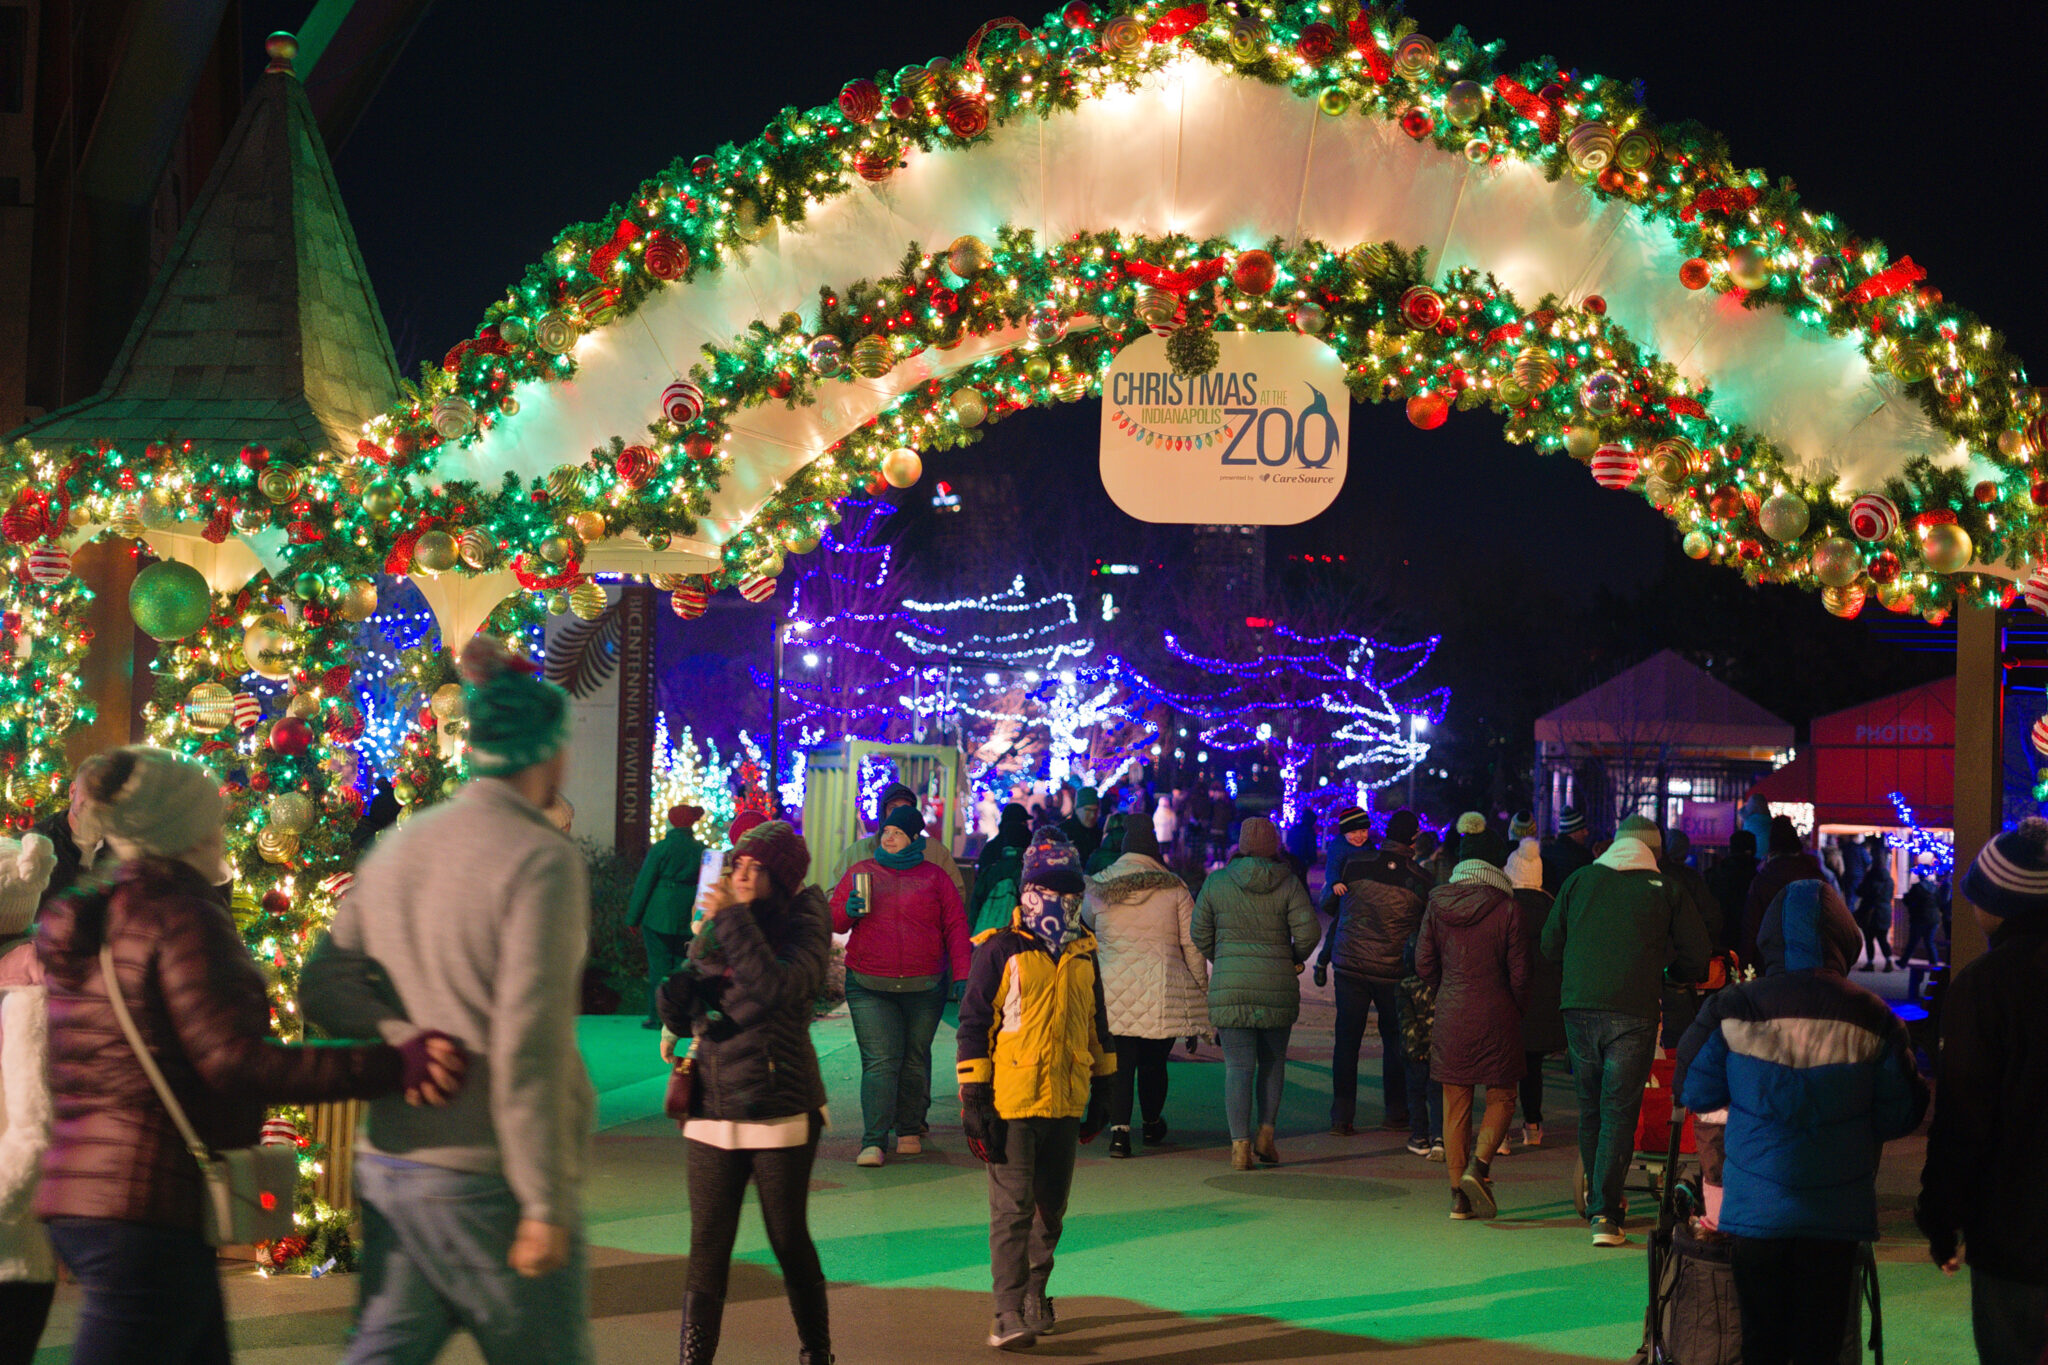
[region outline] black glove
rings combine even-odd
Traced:
[[[1314,984],[1318,987],[1325,987],[1328,983],[1328,970],[1325,965],[1317,964],[1313,970],[1313,976]]]
[[[1091,1083],[1089,1101],[1080,1125],[1079,1141],[1084,1144],[1090,1143],[1108,1124],[1109,1112],[1107,1093],[1108,1079],[1097,1077]]]
[[[700,979],[691,966],[687,965],[669,976],[658,989],[656,997],[657,1012],[665,1026],[672,1032],[687,1037],[692,1030],[697,999],[697,989]]]
[[[983,1082],[961,1084],[960,1092],[962,1126],[970,1149],[977,1158],[989,1164],[1003,1164],[1007,1161],[1006,1142],[1006,1124],[997,1113],[993,1101],[992,1084]]]
[[[1928,1240],[1930,1258],[1935,1265],[1945,1267],[1957,1254],[1959,1247],[1959,1237],[1956,1229],[1942,1225],[1944,1221],[1929,1214],[1927,1210],[1916,1203],[1914,1212],[1915,1222]]]

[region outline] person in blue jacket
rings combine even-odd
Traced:
[[[1906,1030],[1881,998],[1847,980],[1847,969],[1862,947],[1862,935],[1837,889],[1809,878],[1786,886],[1767,907],[1757,935],[1766,975],[1712,996],[1680,1042],[1678,1086],[1684,1105],[1697,1113],[1726,1108],[1725,1193],[1719,1228],[1733,1237],[1732,1266],[1741,1309],[1744,1365],[1830,1365],[1839,1360],[1854,1293],[1860,1245],[1878,1236],[1875,1182],[1883,1142],[1912,1133],[1927,1112],[1928,1090],[1915,1069]]]
[[[1374,854],[1367,848],[1372,836],[1371,815],[1356,805],[1342,808],[1337,814],[1338,833],[1327,846],[1325,853],[1323,895],[1325,905],[1334,914],[1345,893],[1343,872],[1347,864],[1354,859],[1369,860]]]

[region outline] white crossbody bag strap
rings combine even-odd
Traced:
[[[100,951],[99,960],[109,1000],[122,1030],[143,1070],[174,1122],[193,1157],[204,1167],[209,1167],[214,1158],[211,1150],[202,1142],[173,1093],[152,1054],[145,1044],[125,1002],[116,973],[112,944],[104,944]]]

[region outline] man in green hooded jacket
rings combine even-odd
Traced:
[[[649,1013],[642,1026],[652,1030],[662,1026],[654,1011],[654,1000],[663,982],[686,958],[692,935],[692,919],[704,849],[692,831],[704,812],[696,806],[680,805],[669,810],[670,833],[650,850],[641,867],[628,904],[627,925],[640,929],[649,967]]]

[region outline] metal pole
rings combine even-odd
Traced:
[[[1961,876],[1983,847],[2001,829],[2003,778],[2001,749],[2003,688],[2000,615],[1996,608],[1962,604],[1956,612],[1956,718],[1954,764],[1954,797],[1955,909],[1953,918],[1951,960],[1958,969],[1986,951],[1985,937],[1960,892]]]
[[[782,742],[780,727],[780,698],[782,683],[785,627],[778,622],[773,630],[773,660],[772,664],[773,684],[770,701],[771,756],[770,771],[767,785],[770,812],[778,818],[781,814],[779,791]]]

